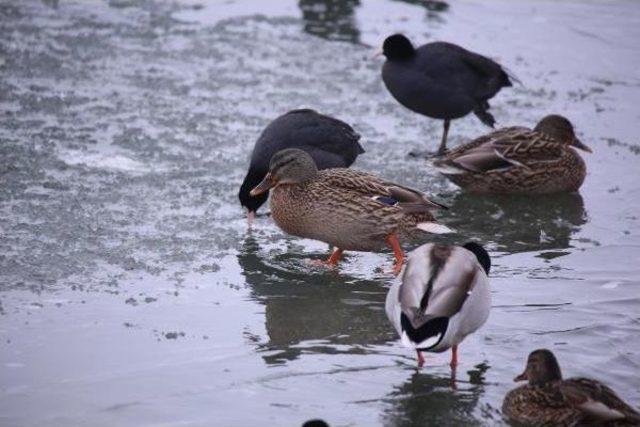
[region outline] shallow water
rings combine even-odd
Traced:
[[[544,346],[555,350],[567,376],[586,375],[606,382],[636,406],[640,401],[640,305],[639,142],[638,137],[640,6],[637,2],[460,1],[456,2],[345,1],[332,3],[305,1],[198,3],[113,0],[93,3],[48,0],[0,2],[0,320],[0,424],[4,426],[220,425],[295,424],[319,416],[336,425],[493,425],[503,423],[498,407],[530,350]],[[447,353],[429,357],[425,368],[417,370],[413,354],[401,347],[384,314],[384,297],[392,278],[379,270],[393,262],[390,254],[348,254],[338,272],[309,267],[304,260],[327,256],[327,245],[285,236],[263,215],[249,233],[235,195],[259,130],[283,111],[309,106],[354,124],[367,151],[356,166],[426,190],[452,207],[439,218],[459,233],[438,239],[459,243],[473,237],[485,242],[495,260],[492,275],[493,308],[488,324],[462,344],[456,386],[452,388]],[[590,172],[580,195],[528,198],[481,197],[462,194],[421,160],[406,156],[409,151],[436,147],[442,124],[407,112],[388,95],[379,77],[380,60],[371,59],[373,48],[394,31],[404,31],[416,41],[446,39],[501,60],[524,84],[501,92],[491,103],[498,123],[531,125],[545,113],[567,114],[594,155],[584,154]],[[488,130],[475,117],[454,121],[450,135],[452,146]]]

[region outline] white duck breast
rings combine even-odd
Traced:
[[[480,328],[487,320],[491,303],[487,276],[474,253],[462,247],[426,244],[409,253],[407,265],[388,293],[386,301],[387,316],[396,329],[404,345],[421,351],[442,352],[458,344],[468,335]]]

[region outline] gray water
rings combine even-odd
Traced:
[[[0,1],[0,426],[295,425],[318,416],[334,425],[494,425],[504,423],[498,408],[531,349],[553,348],[567,376],[588,376],[606,382],[636,406],[640,401],[640,240],[639,203],[640,3],[632,1],[597,2],[512,0],[436,2],[369,0],[329,3],[308,0],[200,2]],[[263,127],[279,114],[298,107],[311,107],[354,124],[367,151],[355,166],[425,190],[452,207],[439,219],[459,232],[440,239],[457,244],[472,238],[485,242],[495,261],[491,279],[493,306],[488,324],[462,344],[455,388],[450,381],[449,353],[429,356],[425,368],[417,369],[413,353],[401,347],[384,314],[384,297],[392,278],[379,269],[392,263],[392,254],[348,254],[337,272],[308,266],[305,259],[326,257],[327,245],[286,236],[264,215],[249,233],[236,196],[254,142]],[[380,79],[381,60],[370,58],[387,34],[402,30],[418,43],[441,38],[496,58],[524,83],[502,91],[491,103],[499,125],[533,125],[543,114],[566,113],[593,154],[585,154],[589,172],[580,196],[516,198],[465,195],[437,174],[426,161],[406,156],[410,151],[436,148],[442,124],[406,111],[389,96]],[[488,131],[475,117],[454,121],[449,139],[452,146]]]

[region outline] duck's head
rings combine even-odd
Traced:
[[[382,52],[388,60],[403,60],[410,59],[415,54],[415,50],[410,40],[402,34],[393,34],[385,39]]]
[[[490,271],[491,265],[491,260],[489,255],[485,249],[479,244],[474,242],[469,242],[465,244],[464,243],[463,247],[468,250],[472,252],[476,257],[479,263],[484,269],[486,274],[488,275]]]
[[[269,171],[262,181],[250,191],[250,195],[255,197],[276,186],[283,185],[301,184],[312,178],[317,174],[318,170],[313,158],[306,152],[300,149],[290,148],[278,152],[271,157]]]
[[[589,147],[584,144],[576,137],[572,123],[566,118],[560,115],[553,114],[546,116],[539,121],[534,130],[545,134],[555,140],[575,147],[591,153],[592,151]]]
[[[555,356],[550,350],[544,349],[538,349],[529,354],[525,371],[514,379],[514,381],[528,381],[530,385],[542,385],[549,382],[562,379],[562,376],[560,368]]]

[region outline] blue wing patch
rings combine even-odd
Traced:
[[[373,196],[372,199],[389,206],[394,206],[398,204],[397,200],[391,197],[383,196]]]

